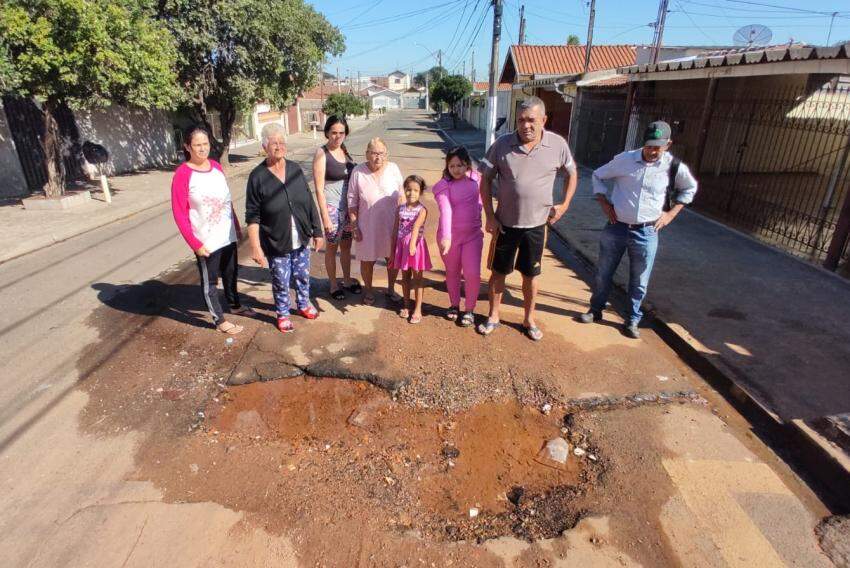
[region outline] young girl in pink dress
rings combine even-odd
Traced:
[[[411,175],[404,180],[403,188],[406,202],[398,207],[398,211],[393,232],[394,238],[393,246],[394,254],[392,263],[393,268],[401,271],[404,306],[399,313],[400,317],[409,318],[409,323],[416,324],[421,322],[423,294],[422,285],[423,271],[432,269],[430,257],[424,235],[424,225],[428,212],[420,202],[420,196],[427,186],[421,176]],[[411,284],[414,292],[415,302],[412,314],[409,308]]]
[[[460,325],[466,327],[474,325],[474,314],[480,287],[480,270],[484,237],[482,229],[482,203],[479,191],[480,174],[471,168],[470,156],[464,147],[460,146],[449,151],[446,156],[446,166],[443,173],[443,178],[434,185],[433,190],[440,214],[437,239],[446,270],[446,284],[451,306],[446,314],[449,320],[456,320],[459,315],[461,296],[461,278],[463,279],[465,298],[464,313],[460,320]]]

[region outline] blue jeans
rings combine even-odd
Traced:
[[[607,224],[601,235],[599,256],[593,294],[591,298],[591,312],[601,313],[607,302],[614,274],[622,258],[624,252],[628,251],[630,271],[628,289],[629,303],[627,323],[637,325],[642,316],[641,305],[646,293],[656,253],[658,241],[656,230],[652,225],[630,229],[625,223]]]

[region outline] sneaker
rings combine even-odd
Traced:
[[[474,312],[465,312],[460,320],[460,326],[465,327],[469,327],[474,325]]]
[[[277,317],[277,327],[281,333],[287,333],[294,332],[295,329],[291,321],[288,317]]]
[[[591,310],[586,313],[582,314],[578,317],[578,321],[582,323],[590,323],[597,322],[602,320],[602,316],[601,312],[596,312]]]
[[[313,305],[309,305],[305,308],[296,310],[298,314],[306,319],[311,320],[318,319],[319,313]]]
[[[640,332],[636,323],[626,323],[623,329],[623,333],[628,337],[634,339],[640,339]]]

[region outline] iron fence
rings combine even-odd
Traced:
[[[765,241],[816,262],[824,261],[834,235],[843,203],[847,200],[850,172],[850,89],[831,84],[814,89],[801,88],[769,93],[743,92],[716,98],[706,110],[705,99],[664,99],[650,95],[636,97],[632,108],[626,147],[637,147],[640,134],[649,122],[661,119],[670,123],[673,131],[674,153],[692,166],[696,165],[700,188],[693,207],[722,222],[753,234]],[[848,246],[843,242],[842,263],[848,261]]]

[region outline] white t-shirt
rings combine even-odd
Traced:
[[[235,224],[232,217],[232,204],[230,191],[224,173],[213,166],[209,171],[203,172],[192,169],[189,181],[189,217],[194,235],[202,242],[210,253],[236,241],[236,235]]]

